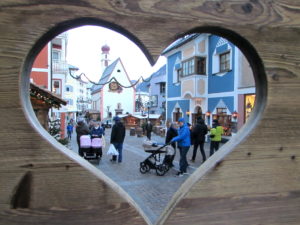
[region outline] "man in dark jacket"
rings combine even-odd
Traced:
[[[153,127],[150,121],[147,121],[147,123],[145,127],[146,134],[148,139],[151,140],[151,134]]]
[[[204,121],[200,116],[197,120],[197,123],[194,127],[192,131],[193,143],[194,144],[193,155],[191,161],[194,162],[196,157],[198,146],[200,146],[200,150],[202,155],[203,161],[203,162],[206,161],[206,157],[204,149],[205,135],[206,135],[208,130],[206,125],[205,125]]]
[[[78,152],[80,156],[83,156],[83,152],[81,148],[80,147],[80,138],[82,135],[86,135],[90,134],[90,131],[87,125],[84,121],[83,119],[79,119],[76,127],[77,140],[78,148],[79,148]]]
[[[116,149],[119,153],[118,158],[118,162],[121,163],[122,161],[122,154],[123,144],[125,137],[125,127],[122,122],[121,122],[119,117],[115,117],[114,119],[115,123],[112,128],[111,137],[110,143],[113,144]],[[117,157],[116,155],[113,155],[111,161],[116,161]]]

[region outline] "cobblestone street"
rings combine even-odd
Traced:
[[[145,152],[142,146],[142,143],[145,137],[141,138],[134,136],[129,136],[129,131],[127,130],[123,148],[123,163],[112,163],[109,156],[106,154],[109,146],[110,136],[111,129],[106,129],[105,132],[106,142],[106,146],[103,152],[103,157],[99,164],[92,160],[90,162],[123,188],[139,205],[152,222],[156,221],[174,194],[185,180],[187,179],[189,175],[185,175],[182,177],[176,177],[175,175],[179,166],[178,159],[179,161],[179,152],[177,150],[174,162],[175,168],[170,169],[164,176],[157,176],[155,170],[150,170],[150,172],[142,175],[139,170],[140,163],[147,158],[150,154]],[[199,167],[202,161],[202,157],[198,148],[196,161],[192,163],[189,161],[188,173],[190,174],[194,172],[197,167]],[[76,140],[76,133],[74,132],[69,148],[78,154],[78,148]],[[164,143],[164,138],[153,134],[151,138],[159,143]],[[206,155],[208,156],[209,148],[208,143],[205,144]],[[192,153],[192,147],[191,147],[188,154],[188,161],[191,157]]]

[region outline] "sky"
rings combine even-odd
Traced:
[[[79,71],[75,74],[85,73],[91,81],[97,82],[99,81],[102,71],[101,63],[102,55],[101,47],[106,44],[110,47],[109,59],[111,63],[119,57],[120,57],[127,72],[131,80],[137,80],[141,75],[145,78],[149,77],[153,73],[157,71],[160,67],[166,63],[165,57],[159,57],[157,63],[152,67],[143,53],[135,44],[126,37],[114,31],[98,26],[84,26],[67,31],[68,32],[67,59],[68,63],[79,68]]]

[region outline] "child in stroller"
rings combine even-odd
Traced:
[[[175,150],[174,149],[171,145],[167,144],[160,144],[154,143],[150,140],[146,140],[143,145],[145,153],[146,152],[151,153],[144,161],[140,163],[140,172],[143,174],[150,171],[150,169],[152,169],[156,170],[156,174],[159,176],[163,176],[168,171],[170,167],[169,168],[168,158],[175,154]],[[165,155],[164,156],[164,159],[162,159],[161,154]]]

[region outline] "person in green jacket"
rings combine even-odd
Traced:
[[[219,144],[221,141],[223,133],[224,133],[223,128],[224,127],[220,126],[218,120],[213,120],[213,126],[210,131],[210,137],[211,141],[210,148],[210,156],[212,156],[216,150],[217,151],[219,148]]]

